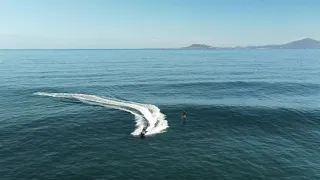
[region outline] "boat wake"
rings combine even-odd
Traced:
[[[85,94],[60,93],[54,93],[38,92],[34,95],[54,97],[59,98],[75,99],[87,104],[103,106],[104,107],[116,109],[128,112],[135,116],[136,124],[136,128],[131,134],[134,136],[139,136],[144,127],[147,127],[147,131],[146,136],[152,135],[164,132],[169,127],[166,119],[165,121],[165,115],[161,113],[159,108],[154,105],[150,104],[145,104],[122,100],[111,98]]]

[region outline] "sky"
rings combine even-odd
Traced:
[[[59,49],[70,48],[109,48],[113,49],[132,48],[176,48],[188,46],[195,43],[221,47],[274,44],[280,44],[304,38],[312,38],[320,41],[320,0],[0,0],[0,48],[5,49],[18,48],[16,49],[49,48]]]

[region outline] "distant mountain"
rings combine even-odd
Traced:
[[[320,41],[314,40],[310,38],[307,38],[303,39],[291,42],[286,44],[278,45],[273,45],[255,46],[242,47],[238,46],[236,47],[224,48],[212,47],[207,45],[201,44],[194,44],[188,47],[185,48],[190,49],[320,49]]]
[[[190,46],[184,48],[186,49],[210,49],[213,47],[203,44],[193,44]]]
[[[310,38],[305,38],[307,39],[303,39],[291,42],[286,44],[280,45],[274,45],[256,46],[250,46],[246,48],[255,49],[259,49],[263,48],[268,49],[319,49],[320,47],[320,41],[314,40]]]
[[[296,41],[282,45],[281,44],[281,48],[292,49],[309,49],[320,48],[320,41],[314,40],[310,38],[305,38],[307,39],[304,39]]]

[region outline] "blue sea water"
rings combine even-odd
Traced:
[[[320,50],[314,50],[0,50],[0,179],[34,179],[38,180],[51,179],[214,179],[227,180],[231,179],[244,180],[253,179],[284,180],[320,180]],[[144,126],[149,126],[147,137],[141,140],[138,136]],[[187,119],[184,123],[181,117],[183,111],[187,111]]]

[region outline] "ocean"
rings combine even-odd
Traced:
[[[0,180],[26,179],[35,180],[58,179],[90,179],[94,180],[111,179],[160,179],[194,179],[237,180],[320,180],[320,50],[0,50]],[[143,127],[148,127],[144,140],[139,137]],[[182,119],[183,110],[187,113],[187,120]]]

